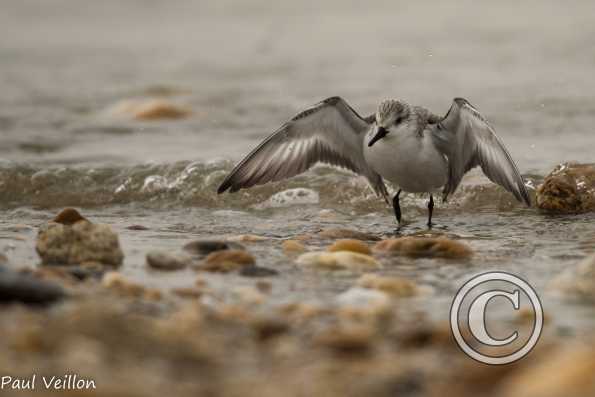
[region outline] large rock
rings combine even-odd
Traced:
[[[79,265],[98,264],[107,265],[115,267],[121,265],[124,256],[119,244],[118,236],[109,225],[92,223],[82,217],[78,220],[71,223],[70,221],[78,218],[72,213],[73,209],[67,209],[70,214],[66,223],[57,223],[63,218],[60,214],[51,222],[41,227],[37,238],[36,249],[44,265]]]
[[[555,168],[545,179],[542,185],[539,186],[536,193],[537,206],[541,209],[549,212],[560,213],[579,213],[593,211],[595,210],[595,164],[564,163]]]

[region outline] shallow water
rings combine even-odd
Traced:
[[[152,3],[108,1],[88,3],[60,0],[50,4],[29,0],[4,5],[0,18],[0,246],[15,267],[39,263],[34,250],[36,228],[65,206],[79,207],[90,220],[112,224],[119,233],[126,257],[122,272],[135,279],[163,289],[191,285],[196,273],[190,270],[167,274],[147,271],[144,256],[149,249],[178,250],[191,239],[257,234],[267,237],[266,241],[246,244],[260,265],[279,269],[280,275],[272,279],[274,302],[328,301],[352,285],[358,274],[320,274],[299,269],[282,253],[281,240],[331,227],[353,228],[385,237],[396,233],[392,210],[372,193],[363,180],[345,172],[321,167],[293,179],[229,195],[216,196],[215,189],[234,162],[283,122],[306,106],[332,95],[341,95],[363,114],[371,113],[380,99],[394,96],[444,114],[454,96],[465,96],[490,120],[533,187],[562,160],[593,162],[595,107],[593,2],[585,1],[568,6],[557,2],[500,2],[478,8],[470,1],[455,5],[384,2],[362,14],[358,2],[293,3],[285,2],[200,2]],[[449,203],[438,205],[435,212],[436,230],[462,239],[477,252],[468,264],[426,259],[388,260],[382,273],[406,276],[433,291],[402,310],[421,311],[438,320],[446,320],[453,294],[470,275],[493,269],[509,271],[527,278],[539,293],[556,330],[588,331],[595,327],[592,307],[549,292],[547,285],[554,276],[595,250],[595,215],[548,216],[514,203],[512,197],[473,171]],[[118,111],[126,101],[155,97],[193,109],[190,118],[171,121],[140,121]],[[408,195],[404,197],[405,234],[425,231],[425,198]],[[253,285],[255,281],[238,275],[203,275],[222,294],[233,285]],[[297,188],[310,190],[285,199],[273,195]],[[135,223],[148,227],[145,232],[125,229]],[[329,243],[315,239],[312,248]]]

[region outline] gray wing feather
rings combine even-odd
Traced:
[[[331,97],[298,114],[268,137],[237,165],[219,186],[218,193],[228,191],[233,192],[256,185],[288,178],[300,174],[320,162],[347,169],[366,177],[377,194],[387,199],[388,194],[382,178],[367,165],[363,155],[363,139],[370,125],[369,121],[362,118],[340,97]]]
[[[444,198],[455,191],[465,173],[477,166],[481,166],[484,173],[491,181],[500,185],[513,194],[519,201],[524,202],[527,206],[531,205],[529,196],[522,178],[515,163],[507,150],[483,116],[468,102],[461,98],[455,98],[449,111],[433,131],[433,137],[437,147],[448,159],[449,165],[449,178],[444,190]]]

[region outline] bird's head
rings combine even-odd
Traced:
[[[395,100],[386,100],[381,102],[377,110],[375,117],[376,121],[374,126],[375,132],[372,139],[369,141],[368,146],[371,147],[376,142],[384,137],[391,132],[391,130],[398,128],[401,124],[408,119],[410,115],[410,111],[409,107],[406,103]]]

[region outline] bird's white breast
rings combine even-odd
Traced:
[[[364,139],[364,156],[368,164],[385,179],[407,192],[429,192],[439,188],[447,182],[448,166],[446,159],[435,147],[429,133],[424,133],[422,137],[416,132],[409,130],[404,126],[392,131],[383,138],[375,143],[372,147],[368,147],[368,143],[374,134],[373,128]]]

